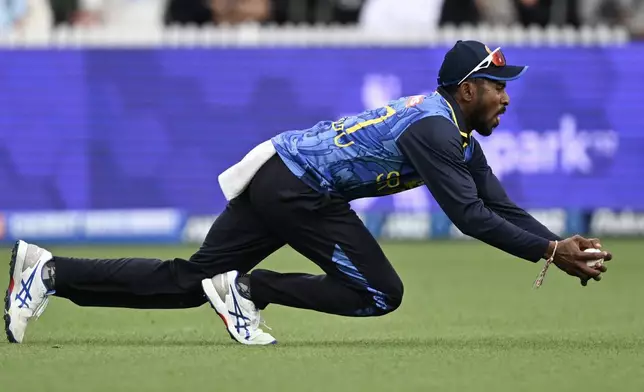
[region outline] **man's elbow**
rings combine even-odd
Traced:
[[[453,222],[456,227],[457,228],[465,235],[470,237],[477,238],[480,236],[480,231],[474,226],[470,224],[466,223],[462,221],[457,221],[459,222]]]
[[[454,214],[448,214],[451,221],[462,233],[468,236],[474,237],[478,234],[476,220],[469,216],[465,213],[461,211],[461,212]]]
[[[485,208],[480,200],[479,202],[472,203],[451,213],[450,219],[455,226],[465,235],[475,238],[479,238],[489,231],[494,229],[494,225],[489,218],[489,214],[485,214]]]

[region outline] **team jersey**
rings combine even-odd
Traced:
[[[401,98],[390,102],[382,107],[365,111],[354,116],[343,117],[335,121],[322,121],[308,129],[287,131],[271,139],[278,153],[292,172],[316,190],[323,192],[337,192],[349,200],[358,198],[388,195],[416,187],[423,184],[422,178],[399,148],[397,140],[413,123],[430,116],[440,116],[452,122],[455,126],[449,131],[459,133],[453,108],[437,91],[436,92],[428,96],[421,95]],[[464,152],[467,157],[472,156],[466,144]],[[465,143],[467,134],[462,134]]]
[[[435,94],[405,97],[390,102],[385,106],[333,121],[321,121],[309,129],[288,131],[273,137],[272,142],[277,152],[290,171],[318,192],[339,195],[348,200],[364,197],[377,197],[403,191],[425,184],[439,206],[452,222],[464,233],[521,258],[535,262],[543,257],[551,241],[561,239],[509,199],[500,182],[489,166],[480,145],[467,129],[464,116],[456,100],[440,87]]]

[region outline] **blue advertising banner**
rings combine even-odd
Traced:
[[[0,211],[177,208],[189,214],[217,214],[226,204],[217,182],[217,175],[244,156],[248,150],[282,130],[306,128],[319,121],[339,117],[385,104],[391,98],[434,91],[437,72],[446,48],[242,49],[101,49],[0,51],[0,188]],[[505,48],[507,62],[531,66],[522,79],[508,85],[511,103],[493,137],[478,137],[491,165],[516,203],[531,209],[565,208],[570,209],[621,208],[644,210],[644,122],[640,92],[644,82],[644,44],[616,48]],[[427,211],[436,209],[428,190],[421,188],[382,198],[353,201],[358,212]]]

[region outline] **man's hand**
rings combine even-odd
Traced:
[[[587,239],[576,234],[575,236],[565,239],[559,242],[554,256],[553,263],[560,269],[568,274],[579,278],[581,282],[582,286],[586,286],[588,281],[591,279],[598,281],[602,279],[600,274],[607,271],[606,265],[602,265],[598,267],[589,267],[586,263],[590,261],[602,259],[606,261],[612,260],[612,254],[605,251],[593,253],[584,252],[585,249],[592,248],[602,248],[598,239]],[[554,241],[549,248],[546,257],[549,258],[554,247]]]

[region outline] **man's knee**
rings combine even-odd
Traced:
[[[386,287],[379,290],[369,288],[369,292],[374,310],[373,316],[382,316],[390,313],[399,308],[402,303],[404,288],[403,284],[399,277],[396,275],[391,280]]]
[[[402,303],[403,296],[404,292],[404,287],[402,282],[397,275],[396,278],[385,294],[386,300],[386,310],[385,314],[392,312],[399,308]]]

